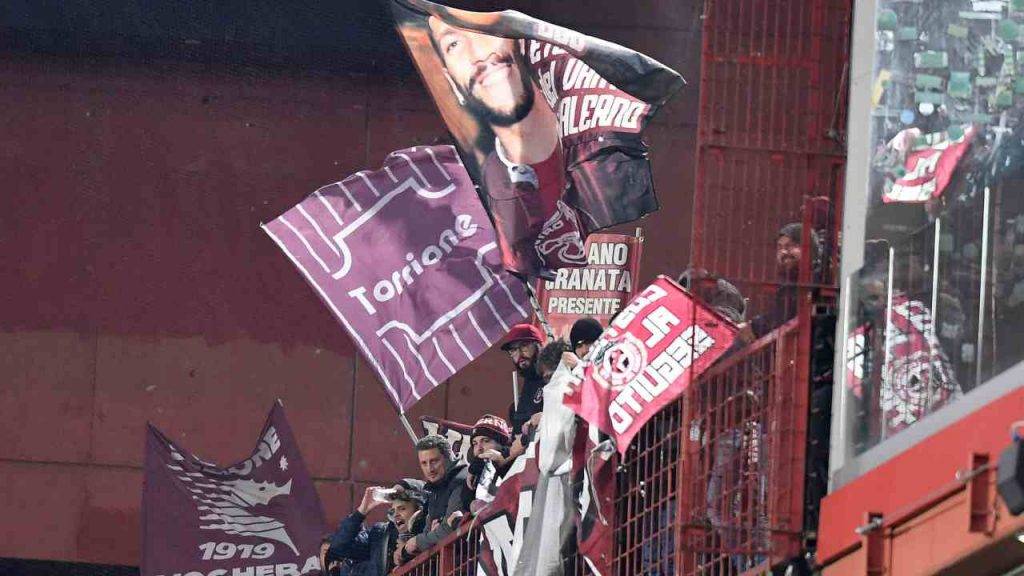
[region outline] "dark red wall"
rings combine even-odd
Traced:
[[[144,424],[148,420],[203,457],[227,464],[247,455],[273,399],[281,397],[333,523],[347,510],[363,486],[417,473],[409,441],[373,375],[314,294],[259,227],[317,187],[379,163],[390,150],[431,142],[445,132],[417,77],[351,76],[310,71],[12,54],[0,58],[0,412],[0,556],[136,565],[139,560],[139,515]],[[518,8],[636,48],[673,66],[692,82],[648,129],[662,211],[642,222],[647,238],[642,276],[676,272],[687,264],[693,183],[700,24],[696,2],[664,0],[655,2],[595,2],[577,14],[574,2],[519,3]],[[485,411],[503,412],[510,400],[507,360],[494,350],[422,401],[413,412],[470,422]]]

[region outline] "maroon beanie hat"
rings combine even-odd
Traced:
[[[479,436],[490,438],[505,446],[510,445],[512,440],[511,429],[507,422],[503,419],[495,415],[487,414],[479,419],[474,426],[471,433],[471,438]]]

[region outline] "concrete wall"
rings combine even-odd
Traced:
[[[317,187],[378,164],[390,150],[431,142],[445,133],[440,119],[417,77],[353,76],[303,70],[9,54],[0,60],[0,279],[0,556],[138,565],[144,423],[148,421],[205,458],[226,464],[247,456],[273,399],[281,397],[333,523],[346,512],[365,485],[417,474],[412,451],[380,385],[311,289],[258,227]],[[642,279],[678,271],[687,264],[694,166],[699,38],[698,2],[665,0],[654,2],[599,2],[578,13],[572,2],[519,3],[517,8],[637,48],[677,68],[691,83],[648,129],[662,210],[642,223],[648,240]],[[500,352],[492,351],[419,403],[411,417],[428,414],[469,422],[487,410],[504,414],[511,396],[505,376],[511,368]]]

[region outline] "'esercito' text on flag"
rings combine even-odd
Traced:
[[[339,182],[321,188],[264,227],[338,319],[379,376],[394,404],[402,412],[500,340],[513,324],[525,321],[530,306],[524,285],[503,270],[494,231],[464,167],[452,146],[413,147],[391,153],[380,170],[359,172]]]
[[[613,438],[620,453],[624,454],[630,442],[645,423],[661,409],[673,401],[707,368],[731,346],[736,332],[735,326],[693,299],[686,291],[664,276],[660,276],[621,311],[590,350],[590,361],[579,389],[564,400],[577,414]]]

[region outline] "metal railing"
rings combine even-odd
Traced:
[[[648,422],[617,466],[614,574],[618,576],[732,575],[771,565],[798,555],[803,545],[804,483],[808,386],[807,353],[810,326],[798,317],[707,370],[681,397]],[[480,538],[480,526],[467,523],[434,548],[394,571],[393,576],[476,576]],[[567,573],[590,574],[584,563],[578,560]]]

